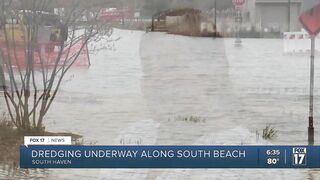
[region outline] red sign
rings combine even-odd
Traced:
[[[242,6],[245,2],[245,0],[233,0],[234,5],[237,6]]]
[[[309,33],[309,34],[313,35],[317,35],[320,31],[320,4],[305,12],[301,15],[299,19],[303,26]]]

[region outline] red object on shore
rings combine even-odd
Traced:
[[[244,5],[245,1],[246,0],[233,0],[234,5],[237,7]]]
[[[102,9],[100,13],[99,19],[100,21],[109,22],[115,22],[120,21],[124,18],[127,19],[134,18],[134,13],[129,10],[129,8],[118,9],[116,8],[105,8],[107,9]]]
[[[320,4],[317,5],[311,9],[307,10],[308,11],[303,12],[299,19],[305,29],[307,30],[309,34],[313,35],[317,35],[320,31]]]
[[[90,62],[89,57],[87,45],[84,40],[79,40],[73,44],[72,47],[67,46],[62,50],[62,54],[59,63],[58,61],[58,66],[63,66],[71,64],[75,59],[75,62],[71,65],[78,66],[89,66]],[[43,65],[43,68],[49,68],[54,66],[57,61],[57,58],[60,52],[60,49],[57,43],[52,42],[48,43],[39,43],[36,48],[33,52],[33,68],[41,68]],[[4,65],[13,67],[14,68],[19,68],[23,69],[27,67],[27,56],[25,52],[25,47],[21,44],[15,43],[15,47],[12,45],[8,48],[4,42],[0,42],[0,47],[3,53],[4,61]],[[83,49],[80,51],[81,47]]]

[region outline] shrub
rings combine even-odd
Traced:
[[[270,125],[268,125],[263,129],[262,138],[266,140],[270,140],[274,139],[277,135],[278,131],[273,127]]]

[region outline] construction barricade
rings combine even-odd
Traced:
[[[32,66],[35,68],[48,68],[56,66],[70,66],[68,65],[77,66],[90,66],[90,59],[87,45],[86,41],[80,39],[69,45],[65,45],[62,51],[60,51],[61,44],[55,42],[39,43],[28,53],[27,49],[25,45],[21,43],[10,43],[0,42],[0,47],[2,52],[3,60],[4,65],[23,69],[27,67],[31,60]]]
[[[305,53],[310,52],[311,48],[311,42],[310,35],[306,32],[285,32],[283,36],[283,49],[284,53]],[[318,43],[316,43],[316,51],[320,51],[320,44]],[[320,41],[320,37],[318,36],[317,35],[316,41]]]

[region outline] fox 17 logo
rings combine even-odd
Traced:
[[[293,166],[306,166],[307,164],[307,148],[303,147],[296,147],[294,148],[293,149]]]

